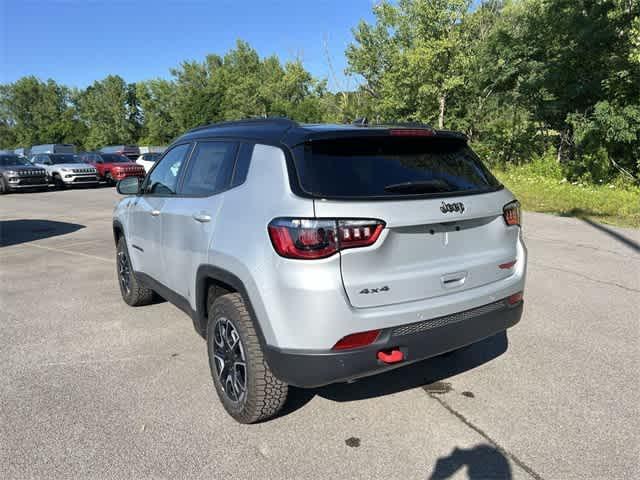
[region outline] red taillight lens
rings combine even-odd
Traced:
[[[336,240],[336,222],[331,220],[295,219],[276,219],[269,224],[268,230],[273,245],[277,253],[283,257],[301,259],[318,259],[330,256],[338,251]]]
[[[508,226],[521,225],[520,205],[518,201],[514,201],[507,204],[503,207],[503,216],[505,221]]]
[[[319,259],[328,257],[343,249],[360,247],[372,245],[379,237],[384,227],[384,222],[377,220],[338,220],[316,219],[297,219],[279,218],[272,221],[268,227],[269,235],[275,250],[280,255],[287,258],[302,259]]]
[[[344,337],[337,342],[331,350],[344,350],[357,348],[369,345],[373,343],[377,338],[379,334],[380,330],[373,330],[351,334]]]
[[[338,238],[340,249],[360,247],[372,245],[378,239],[384,227],[384,222],[373,220],[338,220]]]

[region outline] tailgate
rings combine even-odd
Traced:
[[[372,307],[425,299],[462,291],[500,280],[512,275],[513,269],[499,267],[516,259],[519,227],[506,227],[501,207],[514,198],[506,189],[488,194],[451,198],[445,200],[418,200],[376,203],[372,205],[335,201],[316,201],[316,216],[322,217],[377,218],[386,222],[386,227],[377,242],[371,247],[343,250],[341,254],[341,268],[344,287],[351,305],[358,308]],[[448,204],[461,202],[465,206],[464,213],[453,212],[444,214],[441,210],[442,201]]]
[[[507,226],[502,208],[514,198],[487,170],[463,137],[424,129],[392,129],[386,130],[371,130],[349,137],[313,139],[295,150],[295,165],[302,190],[315,197],[315,217],[327,219],[378,219],[386,223],[383,233],[372,245],[340,249],[343,284],[351,305],[360,308],[380,306],[426,299],[470,289],[506,278],[515,270],[504,265],[516,259],[519,225]],[[367,236],[356,229],[351,233]]]

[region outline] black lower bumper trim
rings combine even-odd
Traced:
[[[378,341],[367,347],[349,351],[337,352],[333,351],[311,352],[289,351],[267,346],[266,351],[268,364],[276,377],[290,385],[307,388],[317,387],[333,383],[352,380],[379,373],[454,350],[474,343],[497,334],[518,323],[522,315],[523,301],[513,306],[507,306],[503,309],[491,311],[439,327],[400,336],[391,335],[397,328],[388,329],[382,332]],[[404,353],[404,361],[391,365],[380,362],[377,357],[377,351],[398,348]]]

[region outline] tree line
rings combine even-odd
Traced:
[[[189,128],[218,121],[257,116],[285,116],[303,122],[349,122],[365,116],[370,122],[420,122],[465,132],[476,149],[490,164],[517,164],[541,158],[560,163],[569,178],[603,183],[619,176],[637,180],[640,176],[640,1],[631,0],[486,0],[473,8],[471,0],[402,0],[382,2],[373,7],[374,22],[361,22],[353,28],[353,39],[346,49],[347,73],[360,81],[355,90],[328,91],[326,79],[314,78],[298,59],[283,63],[277,56],[262,58],[243,40],[223,56],[209,55],[202,61],[186,61],[170,71],[170,77],[130,83],[112,74],[82,90],[31,76],[0,86],[0,148],[55,142],[73,143],[87,149],[120,143],[165,144]]]

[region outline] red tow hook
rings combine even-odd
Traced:
[[[404,355],[402,351],[398,349],[392,349],[390,350],[382,350],[377,353],[377,358],[384,363],[391,364],[400,362],[404,360]]]

